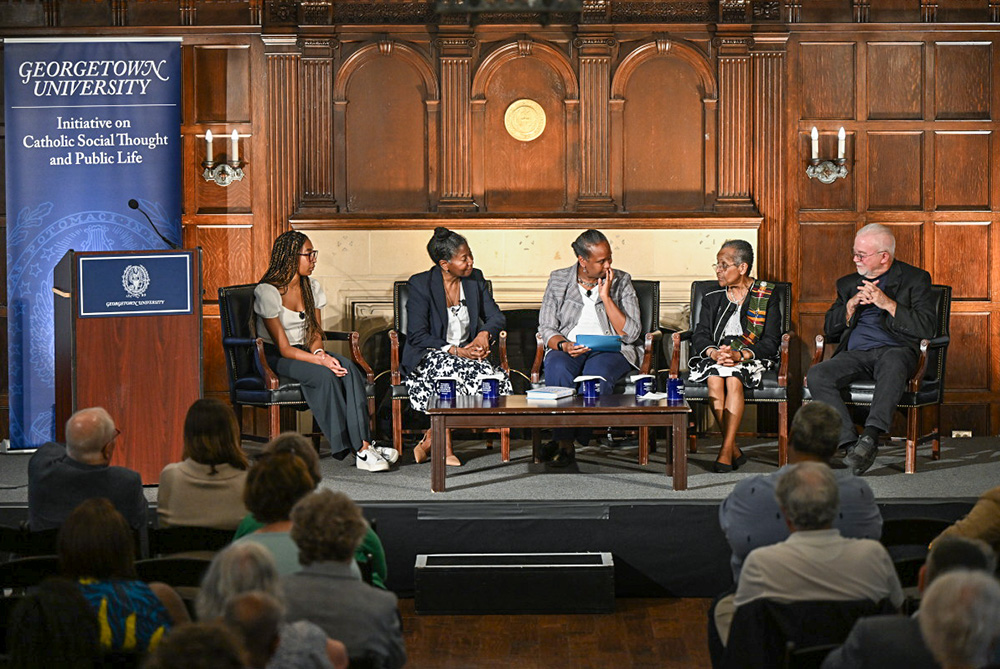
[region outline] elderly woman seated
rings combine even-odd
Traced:
[[[288,607],[287,616],[288,621],[308,620],[319,625],[330,637],[344,641],[352,662],[361,660],[388,669],[403,667],[406,659],[396,595],[367,585],[351,568],[354,554],[368,527],[358,506],[344,494],[323,490],[309,495],[297,503],[291,513],[291,536],[298,547],[302,570],[282,578]]]
[[[723,434],[722,448],[714,464],[714,471],[719,473],[737,470],[747,459],[736,445],[736,434],[744,413],[744,388],[761,388],[763,372],[773,366],[779,353],[781,323],[778,308],[772,308],[771,296],[775,284],[754,279],[750,274],[754,259],[752,246],[744,240],[731,240],[724,243],[718,253],[714,267],[720,288],[705,295],[701,307],[701,316],[691,337],[690,382],[707,382],[710,406]]]

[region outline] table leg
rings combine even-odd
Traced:
[[[649,438],[650,428],[647,426],[639,426],[639,465],[648,465],[649,459]]]
[[[541,443],[541,431],[537,428],[532,428],[532,461],[535,465],[540,463],[539,454]]]
[[[444,415],[432,415],[431,420],[431,492],[444,492],[446,488],[445,480],[446,474],[446,454],[447,432]]]
[[[687,414],[676,414],[673,419],[672,432],[673,491],[687,490],[687,452],[685,446],[687,435],[687,424],[688,418]]]

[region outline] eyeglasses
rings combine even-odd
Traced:
[[[871,256],[888,252],[885,250],[882,250],[871,253],[866,254],[862,253],[855,252],[857,251],[852,252],[852,257],[859,260],[863,260]]]
[[[313,250],[307,253],[301,253],[297,255],[299,255],[304,257],[308,257],[313,260],[314,260],[318,257],[319,251],[320,250]]]
[[[121,430],[116,428],[113,435],[108,441],[105,445],[108,445],[115,441],[117,437],[121,435]]]
[[[724,263],[716,263],[712,264],[712,268],[717,272],[724,272],[733,267],[738,267],[741,263],[728,264]]]

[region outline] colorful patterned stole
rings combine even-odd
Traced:
[[[733,339],[730,345],[732,350],[741,350],[756,343],[763,332],[769,301],[774,289],[774,284],[763,281],[757,281],[750,291],[747,318],[748,326],[746,332],[739,337]]]

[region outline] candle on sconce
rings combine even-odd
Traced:
[[[239,135],[237,130],[233,130],[231,134],[231,159],[230,159],[232,163],[239,163],[239,158],[238,147]]]
[[[838,134],[838,159],[842,161],[845,157],[846,134],[844,128],[840,127]]]
[[[816,127],[814,126],[811,131],[811,154],[812,160],[819,160],[819,152],[818,131]]]
[[[206,130],[205,134],[206,148],[206,162],[213,163],[213,135],[211,130]]]

